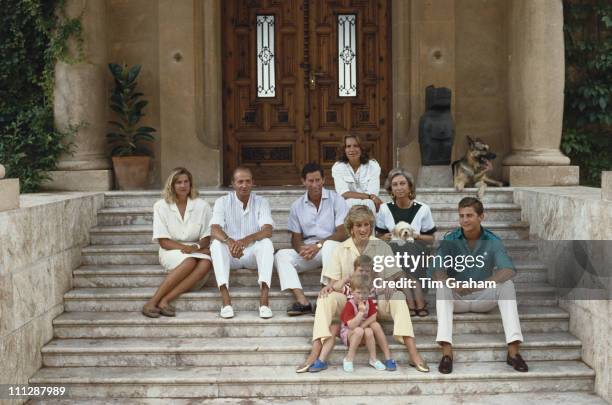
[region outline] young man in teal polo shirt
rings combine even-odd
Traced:
[[[525,372],[529,369],[519,353],[519,346],[523,339],[518,314],[515,289],[512,280],[516,272],[512,261],[506,252],[499,237],[481,226],[484,216],[484,207],[479,199],[465,196],[458,204],[460,228],[448,233],[441,242],[436,257],[435,265],[429,268],[429,274],[438,284],[436,291],[436,308],[438,323],[437,341],[442,347],[443,356],[439,365],[439,372],[446,374],[451,373],[453,362],[452,341],[453,313],[472,312],[488,312],[498,305],[501,314],[506,340],[508,346],[507,363],[518,371]]]

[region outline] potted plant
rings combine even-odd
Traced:
[[[129,69],[127,65],[121,65],[114,63],[109,63],[109,69],[113,76],[115,85],[110,98],[110,108],[118,115],[118,120],[109,122],[113,129],[105,135],[111,148],[111,154],[116,181],[120,190],[128,190],[143,189],[147,188],[152,153],[148,146],[150,142],[155,140],[153,133],[157,130],[147,126],[138,126],[140,119],[144,114],[143,110],[149,102],[140,98],[144,95],[136,90],[137,84],[136,79],[141,69],[141,65],[135,65]]]

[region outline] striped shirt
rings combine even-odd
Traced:
[[[249,198],[246,208],[243,208],[243,203],[238,198],[235,191],[231,191],[225,196],[218,198],[214,205],[213,214],[210,225],[219,225],[231,239],[238,240],[261,230],[263,226],[268,224],[274,227],[270,206],[266,199],[251,192]]]

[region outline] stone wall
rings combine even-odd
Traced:
[[[508,0],[490,0],[486,1],[474,0],[456,2],[455,10],[456,18],[455,42],[456,46],[455,69],[456,83],[454,100],[456,104],[455,109],[456,135],[454,147],[454,158],[457,159],[464,155],[467,148],[466,136],[479,137],[489,144],[498,156],[494,163],[493,177],[501,178],[502,159],[511,152],[508,118],[508,58],[507,35],[509,29],[507,15]]]
[[[144,111],[145,115],[141,121],[142,125],[154,127],[159,131],[155,134],[156,140],[153,145],[154,157],[152,171],[150,179],[154,189],[160,185],[161,157],[161,152],[162,139],[174,136],[171,132],[165,133],[161,131],[160,122],[160,82],[159,27],[157,1],[145,0],[107,0],[107,26],[108,62],[113,62],[121,64],[126,63],[131,66],[139,63],[142,67],[138,80],[138,89],[145,94],[143,98],[150,102]],[[109,95],[113,85],[113,80],[111,74],[107,71],[106,87]],[[107,106],[107,115],[109,120],[114,119],[112,110]]]
[[[96,212],[103,206],[104,195],[99,193],[67,193],[63,194],[46,194],[22,195],[20,201],[21,208],[0,213],[0,384],[26,384],[30,376],[42,366],[41,347],[53,338],[52,320],[63,312],[63,294],[72,287],[72,271],[80,265],[81,248],[89,243],[89,229],[96,224]]]
[[[600,189],[583,187],[557,187],[553,188],[517,188],[514,193],[515,201],[521,205],[523,220],[529,221],[533,236],[545,240],[612,240],[612,202],[602,200]],[[612,300],[574,300],[561,302],[561,306],[570,313],[570,331],[582,341],[582,352],[583,360],[596,371],[595,389],[598,395],[612,403]]]
[[[424,110],[424,93],[426,85],[447,86],[453,90],[453,111],[457,124],[454,157],[462,156],[466,149],[465,138],[467,134],[483,137],[499,155],[494,176],[500,177],[502,159],[511,152],[507,107],[508,91],[508,5],[506,0],[441,0],[409,2],[394,0],[392,4],[393,56],[394,158],[416,175],[420,166],[418,138],[418,121]],[[206,52],[205,45],[219,40],[208,31],[200,32],[220,17],[220,1],[207,0],[202,3],[205,11],[201,16],[199,4],[188,0],[107,0],[108,54],[111,61],[143,64],[139,85],[150,102],[143,123],[159,129],[152,183],[158,187],[168,171],[178,165],[188,165],[200,186],[219,185],[222,155],[218,144],[221,140],[221,110],[210,107],[221,97],[214,89],[207,89],[203,82],[219,82],[210,78],[221,73],[209,68],[221,65],[220,53],[213,49]],[[112,84],[108,75],[107,88]],[[203,101],[209,100],[207,109]]]

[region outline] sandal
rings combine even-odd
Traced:
[[[176,315],[176,311],[174,307],[170,305],[166,305],[168,306],[158,308],[161,315],[169,317],[175,317]]]
[[[415,314],[420,317],[425,317],[429,315],[429,312],[426,306],[423,306],[425,307],[415,309]]]
[[[142,310],[142,314],[150,318],[159,318],[161,312],[159,308],[155,307],[151,308],[144,306]]]
[[[409,308],[409,313],[411,317],[413,317],[417,315],[416,310],[417,312],[417,310],[413,308]]]

